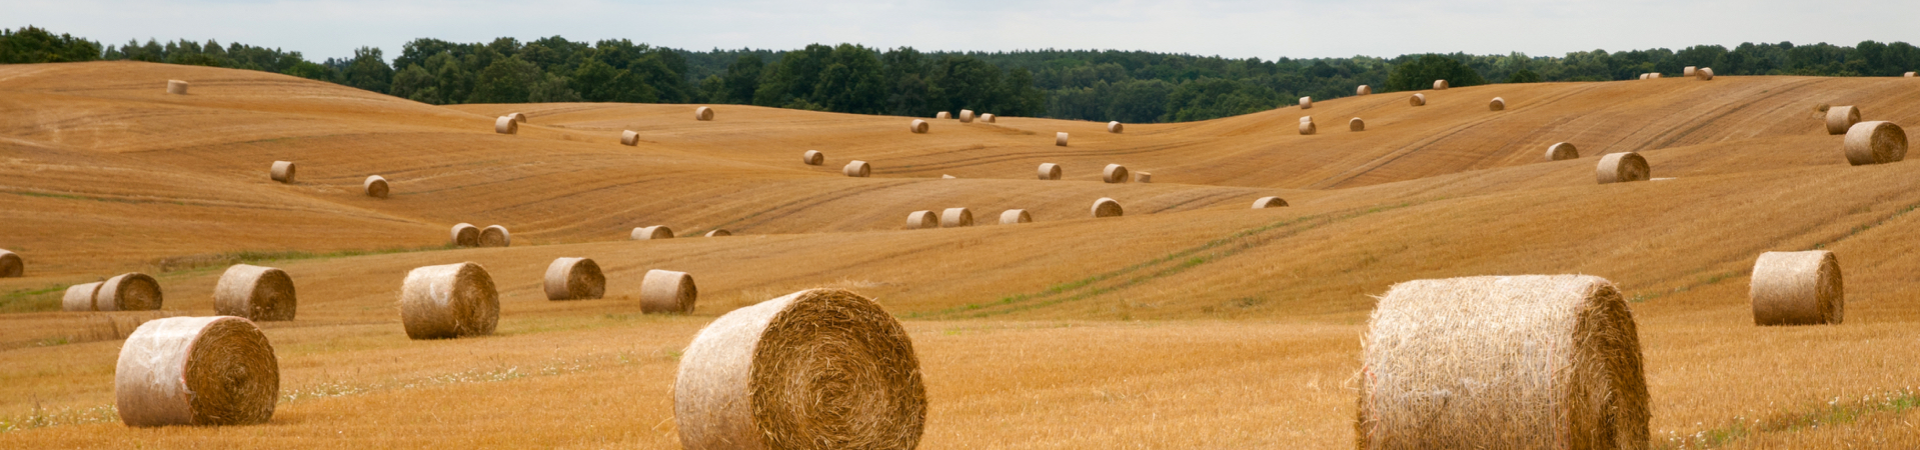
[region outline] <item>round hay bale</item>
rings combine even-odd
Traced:
[[[1038,176],[1040,180],[1059,180],[1062,175],[1062,170],[1057,164],[1051,163],[1043,163],[1038,166]]]
[[[1107,131],[1114,134],[1119,134],[1123,133],[1124,128],[1123,124],[1117,121],[1110,121],[1107,125]]]
[[[1289,206],[1289,204],[1282,198],[1274,196],[1268,196],[1256,199],[1252,206],[1252,209],[1261,209],[1283,207]]]
[[[451,240],[453,245],[457,247],[475,247],[479,246],[479,241],[480,229],[473,225],[466,223],[461,223],[453,226],[451,230]]]
[[[1697,69],[1695,75],[1696,78],[1702,81],[1710,81],[1714,79],[1714,74],[1711,68],[1702,67]]]
[[[849,177],[869,177],[871,173],[870,165],[864,161],[855,160],[843,167],[843,174]]]
[[[974,121],[975,115],[972,110],[962,109],[958,117],[960,122],[965,123],[970,123]]]
[[[187,95],[191,83],[181,80],[168,80],[166,91],[168,94],[181,95]]]
[[[1499,97],[1495,97],[1490,101],[1489,105],[1490,111],[1502,111],[1506,108],[1506,103],[1503,98]]]
[[[1662,74],[1657,72],[1653,73],[1650,73],[1649,76],[1650,79],[1658,79],[1662,78]]]
[[[624,130],[621,135],[620,144],[628,146],[637,146],[638,141],[638,133],[631,130]]]
[[[1695,66],[1685,66],[1683,69],[1683,76],[1689,77],[1693,77],[1697,76],[1697,71]]]
[[[1123,209],[1118,202],[1110,198],[1100,198],[1092,205],[1091,212],[1094,218],[1113,217],[1123,216]]]
[[[1000,217],[999,223],[1005,225],[1009,224],[1028,223],[1032,222],[1031,215],[1023,209],[1004,210]]]
[[[1299,118],[1299,122],[1302,123],[1309,123],[1313,122],[1312,117],[1310,116],[1303,116]]]
[[[292,183],[296,174],[296,168],[294,163],[289,161],[276,161],[271,165],[270,174],[270,178],[274,181],[285,183]]]
[[[920,229],[937,228],[939,225],[939,218],[932,213],[934,212],[927,210],[911,212],[907,218],[906,229]]]
[[[514,113],[509,113],[506,117],[513,119],[516,123],[525,123],[528,121],[527,117],[524,113],[516,112],[512,112]]]
[[[0,278],[12,278],[23,276],[24,266],[22,258],[13,252],[4,249],[0,249]]]
[[[1314,135],[1317,131],[1317,126],[1308,120],[1307,122],[1301,122],[1298,126],[1299,133],[1302,135]]]
[[[710,121],[714,119],[715,113],[713,109],[705,106],[702,106],[697,108],[694,115],[697,121]]]
[[[1549,161],[1555,161],[1571,159],[1577,159],[1579,156],[1577,149],[1574,144],[1563,142],[1559,142],[1550,146],[1545,155]]]
[[[1418,93],[1414,93],[1409,99],[1410,105],[1415,107],[1422,106],[1426,106],[1426,98],[1424,94]]]
[[[143,273],[134,272],[120,275],[110,278],[103,282],[95,296],[94,305],[98,311],[140,311],[161,309],[163,302],[163,295],[160,287],[154,278]]]
[[[815,150],[807,150],[803,155],[803,163],[807,165],[822,165],[824,162],[824,155],[822,152]]]
[[[103,282],[93,282],[70,286],[66,289],[62,298],[62,310],[70,312],[84,312],[97,311],[95,304],[95,299]]]
[[[950,119],[951,117],[950,113],[946,111],[941,111],[936,113],[936,119]]]
[[[294,283],[288,274],[277,268],[239,264],[235,264],[225,271],[218,281],[214,291],[215,312],[220,315],[241,317],[256,321],[288,321],[296,319],[297,299]]]
[[[1443,80],[1435,80],[1433,83],[1433,90],[1445,90],[1449,88],[1449,84],[1447,80],[1441,79]]]
[[[1854,106],[1831,106],[1826,112],[1825,124],[1827,132],[1831,135],[1838,135],[1847,134],[1852,127],[1861,121],[1861,114],[1858,108]]]
[[[729,312],[702,329],[682,354],[674,387],[674,411],[681,444],[690,449],[914,449],[924,430],[927,404],[919,363],[909,336],[898,322],[875,302],[845,290],[809,289]]]
[[[630,240],[649,240],[670,239],[675,237],[674,233],[668,226],[662,225],[651,226],[634,228],[630,234]]]
[[[964,227],[973,225],[973,217],[969,209],[965,208],[949,208],[942,211],[940,217],[939,226],[943,228]]]
[[[596,299],[602,298],[605,291],[605,278],[600,268],[592,259],[579,257],[563,257],[555,259],[549,266],[544,277],[544,290],[549,301]]]
[[[420,267],[409,271],[399,295],[403,324],[409,339],[441,339],[492,334],[497,324],[500,309],[496,288],[488,272],[477,263],[465,262],[453,264]]]
[[[1103,170],[1103,181],[1107,183],[1126,183],[1130,178],[1128,168],[1118,164],[1109,164]]]
[[[731,236],[731,234],[728,230],[720,229],[716,229],[711,231],[710,231],[703,236],[708,237],[722,237]]]
[[[1372,94],[1372,90],[1369,85],[1359,85],[1356,90],[1356,95],[1368,95]]]
[[[478,241],[478,245],[482,247],[509,247],[511,240],[510,234],[507,229],[500,225],[492,225],[481,230]]]
[[[1907,150],[1907,139],[1903,129],[1894,123],[1885,121],[1869,121],[1853,125],[1846,135],[1843,148],[1850,165],[1883,164],[1902,161]]]
[[[943,174],[941,178],[944,179],[955,179],[958,177],[951,176],[953,175]]]
[[[1355,429],[1358,448],[1647,449],[1650,443],[1649,399],[1636,323],[1626,301],[1611,282],[1597,277],[1578,275],[1521,275],[1407,281],[1393,286],[1377,303],[1364,338]]]
[[[1649,79],[1650,74],[1644,73],[1638,75],[1638,79],[1641,80],[1645,80]]]
[[[496,119],[495,126],[496,133],[501,134],[517,134],[519,123],[510,117],[502,116]]]
[[[378,198],[388,198],[390,193],[389,183],[385,178],[379,175],[372,175],[363,180],[363,192],[368,196]]]
[[[1364,121],[1360,118],[1355,117],[1349,120],[1350,131],[1355,132],[1360,132],[1365,130],[1365,125]]]
[[[1623,152],[1604,155],[1599,161],[1596,173],[1598,184],[1606,184],[1620,182],[1645,181],[1650,177],[1650,168],[1648,162],[1640,155],[1634,152]]]
[[[1835,256],[1830,251],[1816,250],[1797,252],[1765,252],[1757,259],[1751,276],[1750,293],[1755,326],[1839,324],[1843,321],[1844,301],[1842,275]]]
[[[1920,76],[1920,72],[1916,72],[1910,71],[1911,72],[1906,72],[1904,75],[1905,78],[1915,78],[1918,76]]]
[[[1150,172],[1133,172],[1133,181],[1139,183],[1151,183],[1152,175]]]
[[[698,293],[693,279],[688,273],[655,269],[648,271],[643,280],[641,292],[641,304],[643,313],[689,314],[694,310]]]
[[[153,427],[173,425],[211,426],[263,424],[272,417],[279,393],[280,375],[274,350],[267,338],[253,322],[239,317],[215,316],[211,317],[173,317],[146,321],[129,335],[120,352],[114,376],[115,405],[122,422],[131,427]]]
[[[910,124],[910,132],[917,134],[926,134],[929,130],[929,124],[925,120],[919,119],[915,119]]]
[[[1312,99],[1309,95],[1305,97],[1299,97],[1298,103],[1301,109],[1312,109]]]
[[[1064,147],[1068,145],[1069,134],[1065,132],[1057,132],[1055,145]]]
[[[996,123],[996,115],[989,113],[981,115],[981,121],[988,123]]]

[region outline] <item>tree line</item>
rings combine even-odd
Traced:
[[[525,42],[503,37],[486,43],[459,43],[425,38],[408,42],[390,63],[379,48],[361,47],[349,58],[310,62],[299,53],[235,43],[131,41],[117,47],[29,26],[18,30],[0,29],[0,63],[20,63],[128,60],[259,70],[316,79],[433,104],[549,102],[606,102],[741,104],[835,112],[919,116],[964,108],[1003,115],[1136,123],[1194,121],[1251,113],[1288,105],[1301,96],[1328,99],[1349,96],[1363,83],[1382,93],[1423,89],[1439,78],[1461,87],[1492,83],[1629,80],[1648,72],[1679,73],[1684,66],[1712,67],[1720,75],[1893,76],[1920,68],[1920,48],[1901,42],[1864,41],[1854,46],[1745,43],[1730,49],[1716,45],[1669,49],[1571,52],[1564,56],[1417,54],[1394,57],[1242,59],[1135,51],[1043,50],[1009,52],[922,52],[909,47],[882,50],[854,44],[810,45],[798,50],[681,50],[618,39],[576,43],[557,36]]]

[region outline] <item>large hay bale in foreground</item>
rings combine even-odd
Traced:
[[[1835,256],[1830,251],[1816,250],[1797,252],[1765,252],[1756,260],[1750,283],[1750,297],[1755,325],[1795,325],[1838,324],[1842,322],[1844,309],[1844,297],[1842,275]]]
[[[600,268],[592,259],[580,257],[562,257],[554,260],[549,266],[544,276],[544,291],[549,301],[595,299],[603,298],[605,290],[605,278]]]
[[[505,116],[511,119],[518,123],[525,123],[529,121],[526,114],[518,112],[512,112]]]
[[[420,267],[411,270],[406,277],[400,292],[400,303],[403,325],[410,339],[440,339],[492,334],[496,326],[500,310],[497,291],[489,273],[477,263],[464,262],[455,264]]]
[[[1545,155],[1548,160],[1553,161],[1572,159],[1577,159],[1579,155],[1575,145],[1567,142],[1559,142],[1550,146]]]
[[[1825,123],[1827,132],[1831,135],[1839,135],[1846,134],[1853,126],[1861,121],[1861,115],[1859,109],[1854,106],[1830,106],[1826,113]]]
[[[713,109],[705,106],[701,106],[696,109],[694,116],[697,121],[710,121],[714,119],[715,113]]]
[[[929,130],[929,124],[925,120],[919,119],[914,119],[910,124],[910,132],[917,134],[926,134]]]
[[[950,113],[946,111],[941,111],[936,113],[936,119],[950,119],[951,117]]]
[[[1126,183],[1129,179],[1129,172],[1127,168],[1118,164],[1109,164],[1103,170],[1103,181],[1107,183]]]
[[[451,243],[457,247],[475,247],[479,245],[479,240],[480,230],[476,226],[466,223],[461,223],[454,225],[451,229]]]
[[[1023,209],[1004,210],[1000,217],[999,223],[1004,225],[1008,224],[1027,223],[1032,222],[1031,215]]]
[[[1289,204],[1282,198],[1275,196],[1268,196],[1256,199],[1252,206],[1252,209],[1261,209],[1283,207],[1289,206]]]
[[[969,209],[965,208],[947,208],[941,213],[940,220],[940,227],[946,228],[973,226],[973,217]]]
[[[1695,78],[1702,81],[1711,81],[1714,77],[1714,73],[1711,68],[1700,68],[1696,69]]]
[[[643,313],[689,314],[694,310],[698,293],[693,279],[688,273],[655,269],[648,271],[643,280],[640,299]]]
[[[620,144],[628,146],[637,146],[638,141],[638,132],[631,130],[624,130],[621,135]]]
[[[995,123],[997,118],[995,114],[988,113],[981,115],[981,121],[988,123]]]
[[[1309,95],[1304,97],[1299,97],[1298,104],[1301,109],[1311,109],[1313,105],[1312,99]]]
[[[975,113],[972,110],[962,109],[958,117],[959,121],[963,123],[972,123],[975,117]]]
[[[822,152],[815,150],[807,150],[803,155],[803,163],[807,165],[822,165],[824,162],[824,155]]]
[[[1356,90],[1356,95],[1368,95],[1372,94],[1372,88],[1368,85],[1359,85]]]
[[[866,161],[855,160],[843,167],[843,174],[849,177],[869,177],[871,173],[871,167]]]
[[[1443,80],[1435,80],[1433,83],[1433,90],[1447,90],[1450,86],[1447,80],[1441,79]]]
[[[708,237],[724,237],[733,235],[727,230],[723,229],[716,229],[708,232],[703,236]]]
[[[168,80],[166,91],[168,94],[181,95],[187,95],[190,84],[189,82],[180,80]]]
[[[1599,184],[1606,184],[1620,182],[1645,181],[1650,177],[1650,168],[1647,161],[1641,156],[1634,152],[1622,152],[1604,155],[1599,161],[1596,171],[1597,180]]]
[[[693,449],[914,449],[922,436],[928,404],[918,362],[910,337],[895,319],[873,301],[843,290],[809,289],[729,312],[702,329],[682,355],[674,388],[675,420],[683,447]]]
[[[519,123],[510,117],[502,116],[497,118],[496,117],[495,128],[497,134],[517,134]]]
[[[131,427],[153,427],[173,425],[213,426],[258,424],[266,422],[272,417],[279,393],[278,362],[270,342],[253,322],[239,317],[216,316],[212,317],[173,317],[146,321],[129,335],[119,354],[114,376],[115,405],[122,422]]]
[[[1065,132],[1057,132],[1055,145],[1064,147],[1068,145],[1069,134]]]
[[[62,311],[73,312],[89,312],[98,310],[95,304],[97,294],[103,282],[93,282],[70,286],[64,291],[62,299]]]
[[[1360,118],[1357,117],[1350,119],[1349,124],[1350,131],[1355,132],[1360,132],[1365,130],[1365,122]]]
[[[929,210],[922,210],[910,213],[906,221],[905,229],[919,229],[938,228],[940,219]]]
[[[1119,134],[1123,133],[1124,129],[1124,124],[1117,121],[1110,121],[1107,125],[1107,131],[1114,134]]]
[[[1846,135],[1843,146],[1850,165],[1883,164],[1902,161],[1907,150],[1908,143],[1903,129],[1894,123],[1885,121],[1869,121],[1853,125]]]
[[[133,272],[115,276],[104,281],[95,295],[94,304],[97,311],[133,311],[160,310],[163,304],[163,295],[160,287],[154,278],[144,273]]]
[[[368,196],[378,198],[388,198],[390,193],[390,189],[388,181],[383,177],[379,175],[372,175],[363,180],[363,192]]]
[[[481,230],[478,241],[478,246],[483,247],[509,247],[511,243],[511,237],[509,231],[504,227],[500,225],[492,225]]]
[[[295,286],[289,275],[277,268],[239,264],[235,264],[225,271],[218,281],[214,291],[214,305],[217,314],[247,318],[254,321],[294,321],[297,311],[297,298]]]
[[[1489,109],[1492,111],[1502,111],[1506,108],[1506,103],[1503,98],[1499,97],[1494,97],[1489,103]]]
[[[1360,387],[1355,431],[1360,449],[1648,449],[1650,439],[1648,390],[1635,320],[1619,290],[1604,278],[1579,275],[1523,275],[1409,281],[1395,285],[1378,301],[1363,339],[1362,367],[1356,379]]]
[[[1133,181],[1137,183],[1152,183],[1152,174],[1149,172],[1133,172]]]
[[[638,227],[633,229],[630,233],[630,240],[649,240],[670,239],[675,237],[674,233],[668,226],[662,225],[654,225],[656,226]]]
[[[1038,176],[1040,180],[1059,180],[1062,175],[1062,170],[1057,164],[1051,163],[1043,163],[1038,166]]]
[[[1410,96],[1409,101],[1410,106],[1416,106],[1414,107],[1422,106],[1426,106],[1426,98],[1423,94],[1419,93],[1415,93]]]
[[[1092,206],[1091,210],[1092,216],[1096,218],[1123,216],[1123,209],[1118,202],[1110,198],[1099,198]]]
[[[1310,121],[1304,121],[1298,124],[1298,130],[1301,135],[1312,135],[1317,133],[1317,125]]]
[[[296,174],[296,168],[294,163],[290,161],[276,161],[271,165],[270,174],[270,178],[275,181],[283,183],[292,183]]]
[[[0,278],[7,278],[22,277],[24,270],[24,263],[21,257],[13,252],[4,249],[0,249]]]

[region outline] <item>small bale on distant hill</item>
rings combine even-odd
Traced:
[[[1827,132],[1831,135],[1840,135],[1848,133],[1853,126],[1861,121],[1861,114],[1858,108],[1854,106],[1831,106],[1826,112],[1825,124]]]
[[[910,132],[917,134],[926,134],[929,130],[929,124],[925,120],[919,119],[914,119],[910,124]]]
[[[1298,104],[1301,109],[1311,109],[1313,105],[1312,97],[1308,96],[1303,97],[1299,97]]]
[[[496,327],[500,309],[495,284],[486,270],[477,263],[464,262],[453,264],[420,267],[411,270],[404,280],[400,295],[400,302],[403,325],[410,340],[441,339],[492,334]]]
[[[379,175],[372,175],[363,180],[363,192],[368,196],[378,198],[388,198],[390,193],[389,183],[385,178]]]
[[[1117,121],[1110,121],[1107,125],[1107,131],[1114,134],[1119,134],[1123,133],[1124,128],[1123,124]]]
[[[508,231],[504,226],[498,225],[492,225],[481,230],[478,241],[479,247],[509,247],[511,242],[511,237]]]
[[[894,317],[874,302],[845,290],[809,289],[730,312],[703,328],[680,357],[674,388],[674,420],[682,447],[690,449],[914,449],[923,434],[927,404],[921,369],[908,334]]]
[[[1815,250],[1798,252],[1765,252],[1756,260],[1750,283],[1750,294],[1755,326],[1839,324],[1843,321],[1844,299],[1842,275],[1835,256],[1830,251]]]
[[[843,175],[850,177],[869,177],[871,173],[871,169],[870,164],[864,161],[855,160],[843,167]]]
[[[1714,79],[1714,74],[1711,68],[1704,67],[1696,69],[1695,78],[1702,81],[1710,81]]]
[[[1013,209],[1004,211],[1000,216],[1000,224],[1006,225],[1009,224],[1028,223],[1032,220],[1030,214],[1023,209]]]
[[[1868,121],[1853,125],[1846,135],[1843,148],[1850,165],[1885,164],[1903,160],[1908,146],[1907,139],[1903,129],[1894,123],[1886,121]]]
[[[1662,78],[1662,74],[1660,73],[1654,72],[1656,73],[1648,73],[1649,79],[1658,79]]]
[[[290,161],[276,161],[271,165],[270,172],[270,178],[274,181],[285,183],[292,183],[296,174],[296,167],[294,163]]]
[[[1683,76],[1688,77],[1693,77],[1697,76],[1696,66],[1685,66],[1683,69]]]
[[[671,239],[675,237],[674,233],[668,226],[662,225],[653,225],[655,226],[640,227],[634,228],[630,233],[630,240],[650,240]]]
[[[705,237],[722,237],[731,236],[731,234],[728,230],[722,229],[715,229],[705,234]]]
[[[981,115],[981,121],[988,123],[996,123],[996,115],[989,113]]]
[[[261,424],[270,420],[280,393],[278,362],[269,340],[253,322],[240,317],[214,316],[210,317],[172,317],[146,321],[129,335],[120,352],[114,374],[115,408],[124,424],[131,427],[156,427],[172,425],[213,426]]]
[[[1040,180],[1059,180],[1062,175],[1062,170],[1057,164],[1051,163],[1043,163],[1038,166],[1038,176]]]
[[[1055,145],[1064,147],[1068,145],[1069,134],[1065,132],[1057,132]]]
[[[1151,183],[1152,175],[1150,172],[1133,172],[1133,181],[1139,183]]]
[[[103,282],[95,296],[94,305],[98,311],[140,311],[161,309],[163,302],[163,296],[160,286],[154,278],[143,273],[132,272],[110,278]]]
[[[940,227],[945,228],[964,227],[973,225],[973,217],[969,209],[965,208],[947,208],[941,213],[940,220]]]
[[[187,95],[190,84],[189,82],[180,80],[168,80],[166,91],[168,94],[181,95]]]
[[[219,279],[213,292],[216,314],[246,318],[255,321],[289,321],[295,319],[297,308],[297,297],[294,284],[289,275],[277,268],[240,264],[236,264],[228,268]]]
[[[958,117],[959,121],[963,123],[972,123],[975,117],[975,113],[972,110],[962,109]]]
[[[1620,182],[1645,181],[1650,177],[1650,168],[1648,162],[1640,155],[1635,152],[1623,152],[1604,155],[1599,161],[1596,173],[1598,184],[1606,184]]]
[[[696,304],[698,293],[693,279],[688,273],[655,269],[647,272],[643,280],[641,292],[641,305],[643,313],[686,314],[693,312]]]
[[[95,305],[96,296],[103,282],[93,282],[70,286],[64,291],[62,299],[62,311],[73,312],[85,312],[98,311]]]
[[[1643,73],[1638,75],[1638,79],[1641,80],[1648,80],[1650,74],[1646,73]]]
[[[939,219],[931,210],[923,210],[910,213],[906,222],[906,229],[922,229],[937,228],[939,225]]]
[[[606,280],[599,266],[592,259],[580,257],[562,257],[556,259],[549,265],[544,277],[544,290],[549,301],[599,299],[604,296]]]
[[[473,225],[466,223],[460,223],[453,226],[451,230],[451,243],[457,247],[475,247],[479,246],[479,241],[480,229]]]
[[[0,278],[14,278],[22,276],[24,271],[24,264],[22,258],[15,253],[4,249],[0,249]]]
[[[1911,72],[1906,72],[1904,75],[1905,78],[1915,78],[1918,76],[1920,76],[1920,72],[1916,72],[1910,71]]]
[[[1555,161],[1579,158],[1579,154],[1575,145],[1567,142],[1559,142],[1550,146],[1545,155],[1549,161]]]
[[[1120,204],[1116,201],[1110,198],[1100,198],[1092,205],[1091,212],[1094,218],[1113,217],[1123,216],[1123,210]]]
[[[1490,101],[1489,106],[1490,111],[1502,111],[1506,108],[1506,103],[1503,98],[1499,97],[1495,97]]]
[[[1435,80],[1433,84],[1433,90],[1445,90],[1449,88],[1449,83],[1445,80]]]
[[[624,130],[621,135],[620,144],[628,146],[637,146],[638,141],[638,132],[631,130]]]
[[[946,111],[941,111],[936,113],[936,119],[950,119],[951,117],[950,113]]]
[[[1409,99],[1410,106],[1416,106],[1414,107],[1422,106],[1426,106],[1426,98],[1424,94],[1418,93],[1414,93]]]
[[[501,134],[517,134],[519,123],[510,117],[502,116],[496,119],[495,126],[496,133]]]
[[[507,115],[506,117],[508,117],[519,123],[524,123],[528,122],[526,114],[518,112],[514,112]]]
[[[1268,196],[1256,199],[1252,206],[1252,209],[1262,209],[1282,207],[1286,207],[1290,205],[1282,198],[1275,196]]]
[[[1362,365],[1355,379],[1358,385],[1356,449],[1474,448],[1497,449],[1647,449],[1651,441],[1649,396],[1635,318],[1619,290],[1606,279],[1581,275],[1519,275],[1408,281],[1394,285],[1377,303],[1362,339]]]
[[[1359,85],[1356,90],[1356,95],[1368,95],[1372,94],[1372,90],[1369,85]]]
[[[1365,130],[1365,122],[1360,118],[1356,117],[1349,120],[1350,131],[1355,132],[1360,132]]]
[[[1301,135],[1312,135],[1317,133],[1317,125],[1310,121],[1304,121],[1298,124],[1298,130]]]
[[[1103,170],[1103,181],[1107,183],[1126,183],[1130,178],[1128,168],[1118,164],[1109,164]]]
[[[943,174],[941,178],[944,179],[955,179],[958,177],[951,176],[953,175]]]
[[[803,163],[807,165],[822,165],[824,162],[824,155],[822,152],[815,150],[807,150],[803,155]]]
[[[697,108],[694,115],[697,121],[712,121],[715,117],[715,113],[713,109],[705,106],[702,106]]]

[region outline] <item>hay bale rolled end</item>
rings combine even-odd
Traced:
[[[1307,96],[1308,97],[1299,97],[1298,104],[1301,109],[1311,109],[1313,105],[1313,101],[1311,97]]]
[[[1506,103],[1503,98],[1499,97],[1494,97],[1489,103],[1489,109],[1492,111],[1502,111],[1506,108]]]
[[[512,135],[517,133],[519,126],[519,122],[510,117],[503,116],[496,118],[495,125],[495,133]]]
[[[1000,224],[1006,225],[1009,224],[1028,223],[1032,222],[1031,215],[1023,209],[1013,209],[1004,211],[1000,216]]]
[[[627,146],[637,146],[638,141],[638,133],[632,130],[624,130],[621,135],[620,144]]]
[[[650,240],[671,239],[676,236],[669,226],[662,225],[651,226],[634,228],[630,233],[630,240]]]
[[[23,276],[24,268],[24,263],[22,258],[15,253],[4,249],[0,249],[0,278],[15,278]]]
[[[1099,198],[1092,206],[1091,213],[1094,218],[1117,217],[1122,216],[1124,212],[1122,207],[1116,200],[1109,198]]]
[[[1598,184],[1639,181],[1646,181],[1650,176],[1650,168],[1645,158],[1635,152],[1608,153],[1599,160],[1596,173]]]
[[[929,210],[923,210],[910,213],[906,222],[905,229],[911,230],[916,229],[922,229],[937,228],[939,225],[939,217],[935,216],[933,212]]]
[[[1124,124],[1117,121],[1110,121],[1107,125],[1107,130],[1111,133],[1115,134],[1119,134],[1123,133],[1124,129]]]
[[[697,107],[694,116],[697,121],[712,121],[715,117],[715,113],[713,109],[705,106]]]
[[[162,308],[164,300],[160,286],[154,278],[144,273],[133,272],[120,275],[104,280],[94,298],[95,309],[99,311],[137,311],[158,310]]]
[[[803,155],[803,163],[807,165],[814,165],[816,166],[824,164],[824,154],[816,150],[807,150]]]
[[[1892,122],[1882,121],[1871,121],[1854,124],[1846,134],[1843,145],[1848,162],[1853,165],[1886,164],[1903,160],[1908,146],[1907,138],[1902,128]]]
[[[294,321],[297,310],[297,296],[295,286],[289,275],[277,268],[239,264],[229,267],[218,280],[214,293],[215,312],[221,315],[241,317],[256,321]]]
[[[865,161],[855,160],[843,167],[843,175],[850,177],[869,177],[871,173],[871,165]]]
[[[929,124],[927,121],[920,119],[915,119],[910,124],[910,131],[915,134],[924,134],[929,132]]]
[[[1827,132],[1831,135],[1840,135],[1847,134],[1851,127],[1861,122],[1861,114],[1858,108],[1854,106],[1830,106],[1826,111],[1825,123]]]
[[[996,114],[987,113],[989,114],[982,114],[980,119],[984,122],[989,123],[995,123],[997,118]]]
[[[1061,179],[1062,173],[1062,169],[1057,164],[1051,163],[1043,163],[1038,166],[1038,176],[1040,180],[1057,180]]]
[[[950,119],[951,117],[950,113],[946,111],[941,111],[936,113],[936,119]]]
[[[732,235],[729,230],[721,229],[716,229],[706,233],[704,236],[707,237],[726,237]]]
[[[270,178],[274,181],[289,184],[293,182],[296,174],[296,167],[294,163],[290,161],[276,161],[271,165],[270,174]]]
[[[1712,68],[1697,68],[1694,77],[1701,81],[1710,81],[1714,79],[1714,73]]]
[[[1442,79],[1440,80],[1435,80],[1433,83],[1433,90],[1447,90],[1450,86],[1447,80]]]
[[[946,228],[965,227],[973,225],[973,217],[969,209],[965,208],[949,208],[942,211],[940,216],[939,227]]]
[[[601,299],[605,291],[605,278],[600,268],[592,259],[580,257],[562,257],[554,260],[549,266],[544,276],[544,292],[550,301]]]
[[[1368,95],[1372,94],[1372,88],[1368,85],[1359,85],[1356,89],[1356,95]]]
[[[179,95],[187,95],[190,84],[189,82],[180,80],[169,80],[167,84],[166,91],[168,94]]]
[[[485,228],[480,231],[477,244],[481,247],[509,247],[511,244],[511,236],[508,230],[504,226],[498,225],[492,225]]]
[[[648,270],[643,280],[641,296],[642,313],[689,314],[694,310],[698,294],[693,278],[684,272],[661,270]]]
[[[459,247],[475,247],[479,246],[480,229],[473,225],[466,223],[455,224],[451,229],[451,233],[450,237],[452,245]]]
[[[1064,147],[1068,146],[1069,133],[1063,132],[1056,132],[1056,138],[1055,145],[1058,146]]]
[[[383,177],[379,175],[372,175],[363,180],[363,192],[370,197],[386,199],[390,194],[389,182]]]
[[[972,110],[962,109],[958,117],[959,121],[963,123],[972,123],[975,117],[975,114]]]
[[[270,342],[254,323],[238,316],[162,318],[145,322],[129,335],[120,352],[114,374],[115,407],[122,422],[131,427],[153,427],[173,425],[210,426],[260,424],[271,419],[279,394],[279,374],[277,360]]]
[[[1268,196],[1256,199],[1252,206],[1252,209],[1262,209],[1284,207],[1290,206],[1283,198],[1275,196]]]
[[[1124,166],[1117,164],[1109,164],[1103,170],[1103,181],[1107,183],[1124,183],[1130,180],[1129,170]]]
[[[400,303],[403,326],[409,338],[417,340],[454,338],[492,334],[498,322],[499,306],[497,290],[488,272],[478,264],[470,262],[420,267],[410,271],[402,284]]]
[[[1799,252],[1765,252],[1757,259],[1751,277],[1750,294],[1755,326],[1837,324],[1842,323],[1844,308],[1844,290],[1841,272],[1835,257],[1831,251],[1816,250]]]
[[[1317,133],[1317,125],[1310,121],[1303,121],[1298,124],[1299,135],[1313,135]]]
[[[1409,102],[1410,106],[1424,106],[1427,104],[1425,94],[1418,93],[1410,95]]]
[[[1578,151],[1574,144],[1564,142],[1560,142],[1550,146],[1545,155],[1547,160],[1552,161],[1557,161],[1571,159],[1577,159],[1579,155]]]

